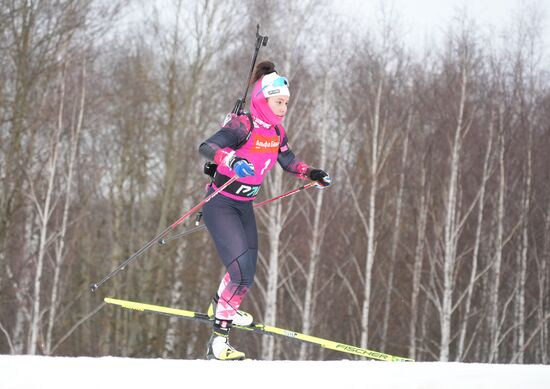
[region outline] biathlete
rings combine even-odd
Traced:
[[[286,133],[281,123],[286,114],[290,93],[287,79],[278,75],[272,62],[264,61],[256,66],[252,81],[253,87],[250,104],[250,115],[233,115],[227,119],[222,128],[200,145],[199,153],[217,166],[212,182],[207,191],[207,196],[236,175],[239,178],[204,205],[202,211],[205,224],[215,244],[218,253],[227,271],[221,282],[208,311],[213,320],[213,331],[208,343],[207,358],[222,360],[244,359],[246,355],[229,344],[229,333],[233,324],[244,326],[250,325],[254,320],[250,314],[239,310],[242,300],[253,285],[255,275],[258,250],[258,237],[253,204],[265,176],[277,161],[284,170],[301,178],[317,181],[321,188],[330,185],[330,177],[325,171],[311,167],[297,158],[290,148]]]

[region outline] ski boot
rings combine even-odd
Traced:
[[[250,326],[253,322],[253,316],[245,311],[237,310],[235,316],[233,317],[232,324],[243,326]],[[212,300],[208,308],[207,312],[209,319],[214,319],[217,303],[219,298],[217,294]]]
[[[245,360],[245,353],[237,350],[229,344],[229,333],[232,325],[231,320],[225,320],[215,319],[213,332],[209,340],[206,358],[208,359],[223,360]]]

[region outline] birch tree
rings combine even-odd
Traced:
[[[490,307],[488,318],[488,326],[490,337],[490,345],[488,357],[488,361],[493,361],[498,359],[498,349],[500,338],[499,292],[501,277],[501,268],[503,255],[504,225],[505,207],[504,207],[506,183],[505,172],[505,139],[503,119],[504,114],[502,103],[499,108],[499,122],[498,141],[498,163],[499,173],[498,180],[497,205],[495,215],[496,221],[495,251],[492,265],[491,280],[489,294]]]
[[[374,43],[367,47],[366,53],[366,61],[367,70],[363,73],[365,78],[360,82],[369,85],[369,95],[366,99],[364,115],[364,121],[359,124],[363,129],[364,148],[361,153],[362,158],[366,158],[360,166],[367,166],[368,172],[367,180],[369,189],[366,195],[367,207],[365,211],[354,194],[361,191],[356,189],[351,191],[355,208],[359,215],[366,239],[365,262],[363,272],[364,281],[361,314],[361,347],[367,347],[369,339],[369,322],[371,307],[371,294],[373,287],[373,268],[376,255],[377,237],[377,198],[379,194],[379,180],[384,166],[388,160],[397,139],[402,136],[406,109],[402,111],[398,111],[396,104],[401,82],[406,82],[403,75],[407,60],[402,50],[396,42],[390,22],[385,20],[381,28],[381,40],[379,44]]]
[[[440,361],[449,361],[449,348],[451,337],[451,318],[453,302],[452,297],[454,286],[454,276],[456,256],[458,233],[456,229],[456,223],[458,180],[460,157],[464,127],[464,109],[466,97],[466,87],[468,80],[466,65],[467,58],[461,58],[460,81],[460,92],[458,106],[457,123],[452,144],[449,180],[447,192],[447,202],[445,211],[444,256],[443,279],[443,294],[441,318],[441,342]]]
[[[84,113],[84,107],[86,96],[86,63],[84,58],[81,73],[81,91],[79,105],[75,109],[77,118],[75,122],[71,124],[68,142],[68,150],[64,199],[61,223],[58,234],[58,238],[55,244],[54,265],[53,279],[51,289],[50,306],[48,314],[48,321],[45,338],[44,353],[49,356],[52,352],[53,340],[53,331],[56,323],[58,307],[60,303],[61,274],[66,254],[66,243],[70,209],[72,204],[73,194],[73,181],[76,168],[78,147],[82,130]],[[58,123],[59,128],[63,126],[63,99],[60,103]],[[62,89],[61,98],[64,98],[65,80],[62,80]]]
[[[391,248],[389,271],[384,300],[384,310],[381,339],[381,351],[385,351],[386,343],[387,339],[388,325],[390,319],[391,303],[391,297],[394,290],[394,275],[398,249],[401,233],[401,229],[403,206],[403,201],[405,186],[406,170],[406,166],[408,159],[409,141],[412,122],[412,114],[410,111],[408,118],[402,147],[401,168],[399,176],[399,182],[396,203],[394,229]]]
[[[472,301],[477,281],[478,282],[480,275],[478,272],[479,259],[481,247],[482,231],[484,216],[484,212],[486,204],[486,194],[487,182],[491,176],[491,161],[493,160],[492,149],[494,141],[494,115],[491,114],[488,125],[489,131],[482,173],[481,184],[479,195],[476,227],[475,234],[475,239],[473,247],[470,276],[465,296],[464,309],[464,318],[461,323],[457,349],[457,360],[463,360],[467,351],[466,338],[469,325],[471,321],[470,315],[472,307]],[[469,337],[473,340],[474,336]],[[468,342],[471,346],[472,341]]]
[[[428,202],[430,198],[430,188],[427,180],[428,176],[427,167],[424,163],[421,168],[420,185],[419,187],[421,191],[420,198],[420,202],[418,210],[417,233],[417,239],[414,258],[412,290],[410,307],[411,311],[409,330],[409,354],[412,358],[416,357],[417,334],[418,320],[420,307],[419,306],[419,296],[421,287],[422,269],[424,252],[424,248],[426,236],[426,228],[428,213]]]
[[[432,264],[441,272],[434,294],[431,298],[439,313],[439,326],[441,337],[439,347],[439,360],[444,361],[450,360],[450,347],[453,335],[452,317],[459,304],[454,299],[453,293],[458,289],[457,279],[460,269],[459,259],[464,249],[458,243],[464,231],[464,227],[474,208],[475,200],[469,203],[463,203],[467,190],[462,183],[463,166],[464,162],[463,146],[467,135],[476,119],[480,108],[475,89],[476,84],[480,81],[479,51],[476,45],[475,37],[472,32],[474,28],[462,17],[456,31],[450,35],[446,50],[446,54],[442,62],[441,84],[442,90],[435,93],[444,93],[436,98],[444,98],[448,109],[452,107],[452,111],[443,113],[441,124],[445,125],[449,122],[448,147],[448,159],[446,163],[448,170],[441,180],[444,184],[441,190],[442,211],[441,220],[435,222],[436,239],[435,260]]]

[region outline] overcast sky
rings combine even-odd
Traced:
[[[404,34],[404,38],[408,44],[422,49],[427,36],[441,37],[442,33],[461,9],[465,9],[468,15],[474,19],[483,33],[498,34],[512,22],[515,14],[529,7],[536,6],[541,12],[544,19],[543,27],[544,51],[548,54],[550,46],[550,31],[548,19],[550,15],[550,0],[384,0],[385,5],[394,5],[394,11],[398,17],[401,28]],[[336,11],[351,19],[355,19],[355,23],[372,22],[380,8],[381,0],[329,0],[334,6]]]
[[[407,47],[415,50],[422,51],[426,45],[439,42],[447,28],[451,25],[453,19],[463,9],[470,18],[474,19],[483,36],[498,37],[514,20],[515,15],[532,7],[536,7],[542,17],[542,56],[544,60],[550,61],[550,0],[327,0],[334,12],[342,15],[346,22],[357,27],[364,25],[372,27],[380,13],[381,4],[393,10],[393,16],[397,21],[398,30]],[[172,0],[135,0],[129,4],[133,6],[134,12],[127,12],[125,19],[125,24],[141,23],[144,17],[144,10],[154,4],[162,10],[163,3],[167,3]],[[499,44],[503,42],[493,42]]]

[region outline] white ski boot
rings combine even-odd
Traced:
[[[228,335],[224,335],[214,331],[211,336],[208,344],[207,359],[213,359],[226,361],[229,360],[245,360],[245,353],[237,350],[232,346],[230,344]]]
[[[245,311],[237,310],[235,315],[232,319],[232,324],[243,326],[250,326],[253,322],[253,316]],[[219,296],[218,298],[217,294],[212,300],[208,308],[207,313],[210,319],[214,319],[217,304]]]

